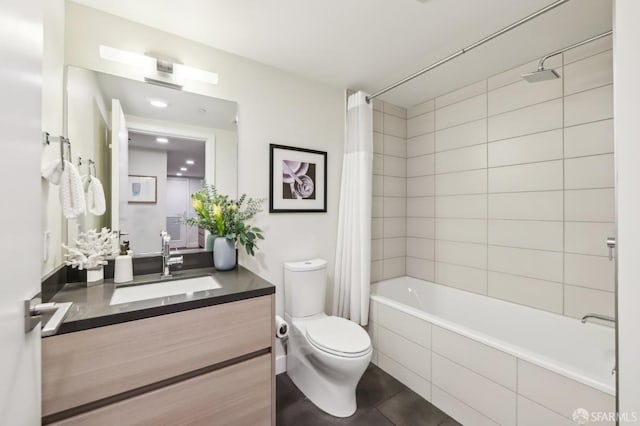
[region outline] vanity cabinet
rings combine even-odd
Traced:
[[[275,385],[273,349],[274,295],[268,295],[101,327],[45,338],[42,345],[43,423],[60,425],[195,424],[275,424]]]

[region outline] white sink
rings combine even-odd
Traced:
[[[203,276],[192,278],[157,282],[157,283],[134,285],[116,288],[110,301],[110,305],[114,305],[170,296],[190,293],[221,288],[220,284],[211,276]]]

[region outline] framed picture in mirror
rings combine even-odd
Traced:
[[[327,152],[288,146],[270,144],[270,188],[269,213],[304,212],[327,212]]]
[[[129,175],[129,195],[128,204],[157,204],[157,176],[151,176]]]

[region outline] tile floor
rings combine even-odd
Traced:
[[[277,425],[282,426],[348,425],[385,426],[393,425],[402,426],[454,426],[460,424],[443,412],[371,363],[363,376],[357,388],[357,402],[358,408],[355,414],[348,418],[341,419],[330,416],[319,409],[302,394],[285,373],[277,376]]]

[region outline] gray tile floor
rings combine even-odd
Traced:
[[[446,414],[386,373],[371,363],[363,376],[357,388],[357,402],[358,408],[355,414],[349,418],[339,419],[325,413],[308,400],[285,373],[278,375],[276,383],[277,389],[277,425],[282,426],[350,425],[383,426],[393,425],[402,426],[452,426],[460,425]]]

